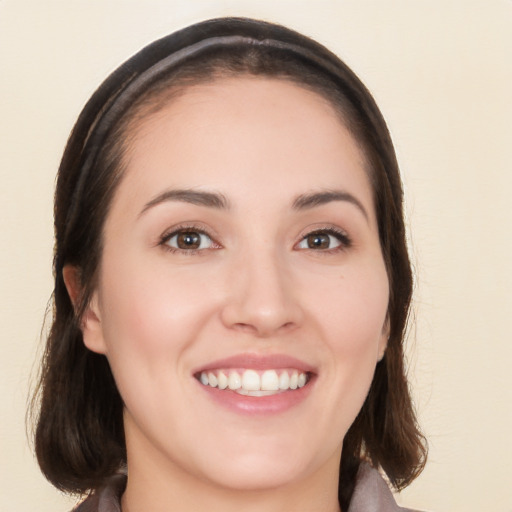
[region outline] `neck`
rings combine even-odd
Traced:
[[[326,494],[319,494],[304,496],[300,489],[293,493],[288,489],[280,489],[272,491],[225,491],[197,486],[191,492],[182,487],[168,483],[162,492],[154,492],[154,486],[142,490],[136,485],[129,484],[122,498],[122,512],[139,512],[147,510],[154,512],[167,512],[171,510],[178,510],[184,512],[203,510],[210,512],[262,512],[288,512],[292,510],[299,510],[303,512],[341,512],[337,499],[330,499]]]
[[[131,457],[128,449],[128,480],[126,489],[122,499],[122,512],[141,512],[149,510],[153,512],[167,512],[172,509],[182,512],[196,512],[200,510],[211,512],[262,512],[288,512],[293,509],[303,512],[341,512],[338,501],[339,455],[333,458],[333,463],[291,483],[273,488],[253,489],[235,489],[225,487],[187,472],[159,456],[143,458]]]

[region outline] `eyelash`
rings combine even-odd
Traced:
[[[164,233],[160,238],[158,243],[163,249],[172,253],[184,254],[190,256],[204,254],[206,250],[218,249],[222,246],[216,242],[214,238],[205,229],[195,225],[180,225],[182,226],[173,227],[172,231]],[[326,227],[324,228],[317,228],[302,235],[300,241],[294,245],[294,249],[299,244],[304,242],[308,237],[316,235],[326,235],[334,237],[340,244],[333,248],[322,249],[304,248],[306,250],[326,254],[331,254],[344,251],[352,246],[352,240],[345,231],[332,227]],[[180,234],[188,232],[206,236],[212,241],[212,247],[191,249],[182,249],[170,246],[168,242],[174,237]]]
[[[158,245],[168,252],[181,254],[189,256],[204,254],[206,249],[181,249],[179,248],[170,246],[168,242],[174,237],[183,233],[192,233],[206,236],[211,240],[213,247],[206,248],[208,249],[218,249],[222,247],[215,241],[214,237],[209,234],[205,229],[194,225],[180,225],[172,228],[172,231],[164,233],[160,238]]]
[[[319,228],[315,229],[303,235],[299,243],[301,243],[311,236],[318,235],[328,235],[334,237],[339,243],[339,245],[335,247],[326,249],[318,249],[308,248],[306,249],[312,251],[326,255],[341,252],[348,249],[352,246],[352,241],[346,232],[338,228],[330,226],[331,227]]]

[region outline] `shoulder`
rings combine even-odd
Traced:
[[[74,508],[72,512],[121,512],[120,499],[126,485],[126,475],[122,474],[117,474],[109,478],[104,487],[101,488],[96,491],[75,508]]]
[[[377,510],[380,512],[420,512],[398,506],[387,484],[377,470],[373,468],[368,464],[362,463],[359,469],[356,480],[356,484],[348,512],[372,512]]]

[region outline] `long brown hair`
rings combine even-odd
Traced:
[[[338,58],[317,42],[284,27],[250,19],[222,18],[197,24],[152,43],[122,65],[98,88],[81,113],[66,147],[59,170],[55,198],[55,233],[53,321],[46,345],[37,397],[39,410],[35,438],[36,454],[43,473],[58,489],[81,493],[97,488],[127,461],[122,419],[123,405],[106,358],[90,351],[83,345],[80,318],[95,286],[102,250],[102,230],[117,186],[123,175],[123,155],[132,129],[139,120],[159,109],[175,94],[189,85],[211,81],[218,77],[252,75],[290,80],[323,96],[331,103],[364,152],[372,185],[382,251],[390,284],[388,312],[390,335],[385,357],[378,363],[369,393],[360,412],[344,439],[340,469],[339,500],[344,509],[349,504],[359,463],[364,460],[382,468],[395,488],[400,489],[409,484],[423,468],[426,455],[425,441],[418,428],[405,374],[403,344],[412,291],[412,276],[406,245],[403,215],[403,192],[394,150],[385,122],[370,93],[351,70]],[[74,307],[64,284],[62,270],[68,263],[78,268],[82,293]]]

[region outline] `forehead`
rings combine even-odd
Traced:
[[[283,79],[252,77],[237,77],[221,79],[172,91],[167,102],[157,110],[141,118],[130,127],[125,154],[125,176],[123,181],[130,183],[138,193],[153,186],[184,187],[226,187],[237,191],[262,190],[261,183],[274,184],[267,192],[275,194],[280,186],[290,193],[301,193],[304,188],[330,188],[343,185],[342,181],[349,176],[367,196],[371,196],[364,155],[356,141],[342,121],[341,115],[327,99],[315,92]]]

